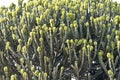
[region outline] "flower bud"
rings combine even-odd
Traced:
[[[66,43],[69,44],[70,42],[69,38],[68,40],[67,38]]]
[[[20,58],[20,63],[23,64],[24,62],[24,58]]]
[[[48,76],[47,73],[44,73],[44,77],[46,78]]]
[[[84,51],[86,51],[86,48],[84,47],[81,49]]]
[[[85,17],[86,16],[81,16],[81,21],[84,21]]]
[[[79,45],[82,44],[83,40],[81,38],[78,42]]]
[[[78,43],[78,39],[75,39],[74,42],[77,43]]]
[[[15,40],[16,39],[16,35],[14,34],[12,34],[12,39]]]
[[[106,12],[109,13],[110,12],[110,8],[106,8]]]
[[[27,53],[27,48],[28,47],[24,46],[22,48],[22,53]]]
[[[86,44],[87,42],[87,40],[85,39],[83,39],[83,43]]]
[[[10,48],[10,42],[6,42],[5,50],[9,50]]]
[[[120,29],[120,22],[118,26]]]
[[[2,29],[2,33],[5,34],[6,32],[6,30],[4,29]]]
[[[67,26],[64,26],[64,30],[67,31],[68,30]]]
[[[35,67],[33,65],[31,68],[32,73],[35,69]]]
[[[102,24],[102,27],[103,29],[107,27],[106,26],[105,24]]]
[[[59,31],[62,31],[64,29],[61,27],[59,27]]]
[[[49,59],[46,55],[45,58],[46,62],[49,62],[50,61],[50,57]]]
[[[106,17],[106,21],[109,21],[110,20],[110,16],[108,14]]]
[[[107,35],[107,40],[110,40],[111,36],[109,35]]]
[[[107,53],[107,58],[111,58],[111,53]]]
[[[115,29],[112,29],[112,33],[115,33]]]
[[[56,27],[52,27],[53,33],[56,32],[57,28],[56,30]]]
[[[108,27],[111,27],[111,23],[108,23]]]
[[[74,42],[73,38],[72,40],[71,38],[70,43],[73,44]]]
[[[3,70],[5,71],[3,72],[8,72],[8,67],[6,65]]]
[[[108,70],[109,77],[110,76],[114,76],[114,74],[112,70]]]
[[[17,12],[15,11],[12,12],[12,17],[15,17],[17,14]]]
[[[36,20],[37,24],[39,25],[41,21],[40,18],[37,17]]]
[[[40,35],[43,35],[43,30],[40,30]]]
[[[28,47],[30,44],[31,46],[31,44],[33,40],[31,37],[30,37],[27,42]]]
[[[100,3],[100,7],[99,5],[100,9],[104,9],[104,4],[102,3]]]
[[[50,26],[49,29],[50,33],[52,30],[52,28]]]
[[[22,35],[24,35],[26,30],[27,29],[22,28],[21,31]]]
[[[87,49],[90,49],[90,45],[87,45]]]
[[[110,48],[109,44],[108,46],[107,44],[106,49],[109,50]]]
[[[44,24],[42,28],[43,28],[45,32],[48,32],[48,28],[46,24]]]
[[[40,38],[39,41],[42,42],[45,40],[42,38]]]
[[[93,46],[90,46],[90,51],[94,50],[93,49]]]
[[[18,39],[18,43],[21,44],[22,43],[22,39]]]
[[[66,47],[63,49],[67,52],[68,51],[68,47]]]
[[[88,21],[87,23],[86,21],[85,26],[88,27],[89,25]]]
[[[97,46],[97,42],[95,40],[94,45]]]
[[[28,12],[26,13],[28,20],[30,17],[30,12]]]
[[[111,44],[113,51],[115,49],[115,45],[113,41],[112,40]]]
[[[78,25],[76,21],[74,21],[73,24],[74,28],[78,28]]]
[[[61,69],[62,72],[64,70],[64,66],[62,66]]]
[[[22,74],[26,71],[24,69],[20,69],[20,73]]]
[[[117,34],[115,37],[116,40],[119,40],[119,36]]]
[[[101,49],[98,53],[98,56],[103,56],[103,51]]]
[[[75,14],[71,12],[67,13],[66,15],[68,19],[70,18],[72,20],[76,19],[75,18]]]
[[[35,76],[38,76],[39,72],[40,74],[39,70],[36,70],[34,73]]]
[[[10,80],[17,80],[16,75],[15,73],[15,75],[11,75]]]
[[[13,31],[13,26],[10,26],[10,30]]]
[[[120,41],[117,41],[117,46],[120,47]]]
[[[35,36],[35,32],[31,32],[29,33],[30,37],[34,38],[33,37]]]
[[[22,45],[18,45],[17,48],[17,52],[20,52],[22,47],[20,46]]]
[[[90,16],[90,20],[93,21],[94,20],[93,16]]]
[[[89,43],[92,44],[92,39],[91,40],[90,38]]]
[[[52,27],[56,26],[54,24],[54,20],[52,19],[50,19],[50,26]]]
[[[96,18],[93,20],[95,24],[96,22],[97,24],[97,19]]]
[[[118,16],[115,16],[114,20],[113,18],[113,22],[116,26],[117,25],[119,21]]]
[[[104,16],[100,16],[100,21],[104,21],[105,19],[105,17]]]
[[[42,49],[40,46],[38,46],[37,50],[39,53]]]
[[[23,72],[23,75],[22,73],[24,80],[27,80],[28,75],[27,72]]]
[[[16,13],[18,13],[20,11],[21,7],[20,6],[16,6]]]
[[[40,4],[38,7],[38,11],[43,11],[44,9]]]

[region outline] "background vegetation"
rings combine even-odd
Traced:
[[[110,0],[30,0],[26,3],[23,4],[23,0],[18,0],[18,6],[12,3],[9,7],[0,7],[0,80],[71,80],[71,78],[75,78],[77,80],[119,80],[120,78],[120,3],[114,2]]]

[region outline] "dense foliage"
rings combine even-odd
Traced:
[[[18,0],[18,7],[13,3],[8,7],[3,7],[5,6],[0,7],[0,80],[71,80],[73,77],[77,80],[116,80],[120,79],[120,3],[114,2],[111,0],[30,0],[26,3],[23,3],[23,0]]]

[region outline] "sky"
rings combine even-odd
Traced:
[[[4,6],[3,5],[7,7],[11,4],[9,3],[13,3],[12,2],[16,4],[17,4],[17,0],[0,0],[0,6]],[[120,2],[120,0],[112,0],[115,1]],[[27,2],[27,0],[23,0],[26,2]]]
[[[120,0],[112,0],[118,2],[120,3]]]
[[[17,1],[19,0],[0,0],[0,6],[4,6],[8,7],[11,3],[13,3],[17,4]],[[24,2],[27,2],[27,0],[24,0]]]

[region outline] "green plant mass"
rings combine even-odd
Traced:
[[[77,80],[120,80],[120,3],[114,2],[111,0],[30,0],[26,3],[23,3],[23,0],[18,0],[18,6],[13,3],[8,7],[3,7],[5,6],[0,7],[0,80],[70,80],[74,78]]]

